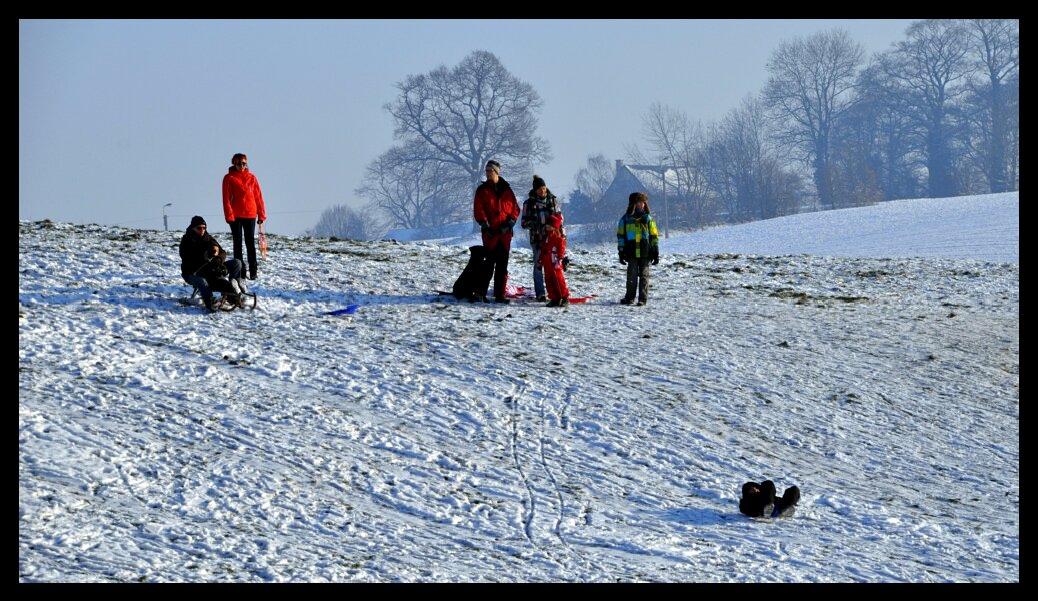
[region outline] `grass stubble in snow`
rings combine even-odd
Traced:
[[[539,304],[471,305],[437,297],[431,290],[449,289],[469,254],[464,246],[311,240],[271,236],[271,257],[261,265],[259,310],[210,315],[176,302],[191,292],[178,277],[177,233],[21,222],[19,243],[19,581],[45,581],[915,581],[1019,581],[1019,267],[965,259],[663,254],[646,308],[619,306],[624,276],[611,248],[574,248],[568,277],[574,294],[598,294],[589,304],[551,310]],[[804,492],[796,517],[776,522],[746,519],[737,510],[739,485],[766,477]],[[517,238],[509,270],[517,283],[529,285],[530,252]],[[351,317],[318,315],[351,303],[362,305]]]

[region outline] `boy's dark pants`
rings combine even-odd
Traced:
[[[629,301],[633,301],[637,292],[639,301],[646,301],[649,286],[650,270],[650,261],[646,258],[632,258],[627,260],[627,275],[625,299]]]

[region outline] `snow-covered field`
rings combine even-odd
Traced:
[[[804,213],[735,225],[718,226],[690,232],[674,230],[668,239],[661,239],[662,253],[697,254],[737,253],[761,255],[807,254],[837,257],[912,257],[967,258],[996,262],[1019,263],[1019,192],[945,198],[897,200],[864,207]],[[441,243],[461,245],[481,244],[479,234],[471,234],[471,223],[466,234],[437,240]],[[588,238],[587,225],[569,225],[572,240],[583,242]],[[663,204],[657,201],[654,213],[663,234]],[[416,230],[393,231],[400,241],[411,240]],[[614,243],[607,234],[607,241],[594,246],[609,246]],[[516,236],[526,245],[525,231]],[[618,220],[624,207],[619,207],[616,216]]]
[[[994,262],[1019,263],[1019,192],[945,198],[897,200],[870,206],[793,215],[732,226],[718,227],[670,238],[669,251],[676,253],[704,253],[737,252],[766,255],[801,254],[854,257],[935,257],[970,258]]]
[[[464,245],[339,242],[271,237],[271,258],[261,264],[259,309],[211,315],[177,302],[191,291],[179,278],[178,232],[21,222],[19,244],[19,581],[1019,581],[1019,266],[966,258],[854,258],[664,253],[646,307],[618,306],[624,276],[611,248],[574,248],[569,277],[573,294],[598,294],[589,304],[554,310],[523,302],[506,306],[458,304],[430,292],[449,288],[468,258]],[[781,521],[747,519],[737,512],[739,486],[766,477],[804,492],[797,515]],[[1016,229],[963,218],[957,248],[1001,247]],[[530,286],[530,250],[517,243],[510,268],[514,282]],[[318,315],[351,303],[362,305],[353,316]]]

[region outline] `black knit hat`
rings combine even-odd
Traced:
[[[538,174],[533,176],[532,188],[535,190],[543,186],[547,187],[545,182]]]
[[[189,228],[194,228],[199,225],[207,225],[203,217],[197,215],[192,217]]]

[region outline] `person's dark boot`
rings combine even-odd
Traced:
[[[635,299],[631,298],[623,297],[625,298],[621,299],[620,304],[626,305],[630,305],[633,304],[634,300]]]
[[[560,306],[560,300],[558,299],[553,299],[547,302],[546,307],[556,307]]]
[[[800,498],[800,492],[798,486],[792,486],[786,489],[782,497],[776,500],[774,508],[771,516],[777,518],[783,518],[790,517],[794,514],[796,505]]]
[[[763,500],[763,506],[761,515],[764,517],[771,517],[775,508],[775,497],[776,489],[774,484],[771,480],[766,480],[761,483],[760,487]]]

